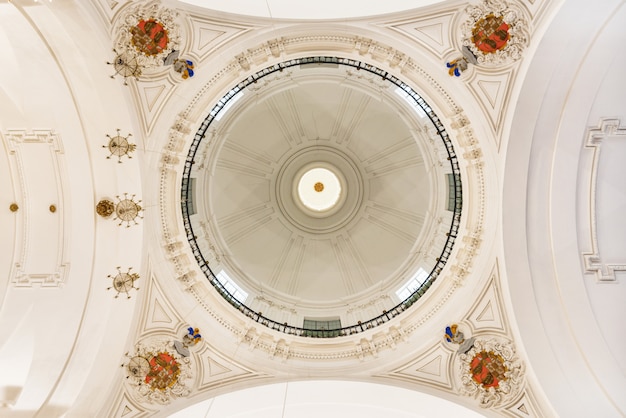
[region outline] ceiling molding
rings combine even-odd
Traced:
[[[411,382],[416,382],[439,389],[454,392],[454,386],[452,374],[453,370],[453,354],[450,350],[444,349],[442,344],[439,342],[423,353],[419,354],[408,362],[388,373],[383,374],[378,376],[399,379]]]
[[[476,334],[487,332],[491,334],[502,334],[512,338],[511,331],[509,326],[501,292],[499,265],[496,261],[487,283],[476,299],[476,301],[470,309],[465,318],[468,323]]]
[[[169,98],[174,94],[177,84],[169,72],[155,79],[151,78],[143,77],[137,80],[132,80],[128,83],[132,92],[132,96],[137,107],[142,129],[146,136],[149,137],[163,109],[166,105]]]
[[[496,146],[499,150],[501,143],[502,133],[505,126],[505,118],[508,113],[508,107],[511,100],[512,89],[514,84],[516,72],[516,68],[508,66],[503,69],[491,70],[484,69],[477,66],[471,76],[467,81],[467,86],[488,119],[489,125],[492,135],[496,142]]]
[[[611,185],[611,178],[619,178],[620,174],[615,164],[610,165],[607,152],[619,153],[623,152],[626,127],[620,126],[620,120],[611,118],[601,118],[597,126],[589,127],[584,136],[584,151],[581,155],[581,165],[586,165],[587,170],[581,170],[581,184],[579,188],[579,193],[584,195],[590,206],[580,209],[587,211],[589,230],[591,251],[582,253],[582,257],[585,268],[585,273],[594,274],[597,283],[613,283],[617,280],[616,272],[626,272],[626,258],[616,258],[613,250],[613,257],[607,256],[602,256],[600,248],[604,248],[606,254],[616,240],[611,240],[608,235],[598,239],[598,221],[602,222],[606,219],[598,215],[599,205],[599,189],[602,188],[600,196],[604,199],[603,203],[617,191],[615,186]],[[612,207],[607,208],[601,207],[607,214],[619,210],[614,203]],[[602,150],[602,146],[606,143],[611,145],[610,151]],[[582,173],[588,173],[588,178],[582,178]],[[600,160],[603,154],[605,159]],[[598,176],[600,170],[602,175]],[[609,170],[610,166],[614,170]]]
[[[236,38],[245,34],[259,27],[241,23],[222,19],[214,19],[189,12],[187,19],[189,24],[189,28],[186,28],[190,35],[187,43],[189,46],[189,53],[196,57],[199,63],[205,61],[223,45],[233,42]]]
[[[249,382],[261,379],[266,380],[271,376],[246,368],[230,359],[219,354],[211,348],[207,340],[203,350],[194,356],[197,360],[198,365],[197,382],[196,387],[198,392],[210,392],[220,388],[242,384],[249,385]]]
[[[386,22],[378,24],[399,33],[428,50],[435,56],[440,59],[451,53],[456,49],[453,38],[455,33],[454,24],[458,9],[440,11],[427,15],[422,15],[407,18],[397,21]]]
[[[52,130],[27,131],[9,131],[3,135],[8,149],[14,189],[19,196],[15,196],[17,205],[14,219],[19,220],[15,225],[14,254],[10,276],[13,285],[19,287],[56,287],[63,286],[69,274],[69,257],[68,252],[71,234],[66,230],[70,207],[63,190],[69,190],[69,180],[65,165],[65,155],[60,135]]]
[[[163,291],[158,281],[151,272],[150,276],[143,281],[142,291],[146,293],[143,300],[144,300],[142,308],[141,322],[138,330],[140,335],[145,335],[155,331],[161,331],[166,330],[174,332],[184,323],[176,309],[170,303],[167,296]]]

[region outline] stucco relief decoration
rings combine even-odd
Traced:
[[[523,386],[523,366],[516,353],[512,343],[497,339],[476,339],[468,351],[459,355],[461,378],[461,393],[478,399],[481,407],[488,408],[503,405],[514,399]]]
[[[499,0],[487,0],[477,5],[467,7],[465,11],[468,17],[461,27],[463,49],[467,49],[475,57],[477,64],[502,64],[512,62],[520,59],[525,48],[528,44],[530,37],[528,30],[529,26],[521,8]]]
[[[155,340],[138,344],[134,354],[130,355],[127,352],[128,362],[121,365],[126,369],[128,379],[132,382],[137,394],[141,397],[152,403],[167,404],[176,398],[188,396],[192,390],[187,386],[186,381],[192,377],[189,357],[180,356],[173,348],[170,340]]]
[[[113,49],[116,55],[115,59],[108,64],[113,65],[116,73],[126,78],[138,78],[148,70],[170,65],[185,78],[193,76],[193,63],[188,60],[179,59],[181,39],[179,26],[176,21],[178,15],[175,11],[165,8],[158,1],[133,5],[124,11],[118,22],[116,29],[117,34]]]

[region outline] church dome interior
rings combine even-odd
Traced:
[[[0,0],[0,42],[5,58],[0,66],[0,222],[3,232],[0,265],[0,417],[175,417],[233,418],[370,417],[623,417],[626,413],[626,338],[616,330],[626,311],[626,165],[626,83],[623,78],[626,5],[623,0],[590,3],[582,0],[392,0],[377,3],[329,2],[154,0]]]

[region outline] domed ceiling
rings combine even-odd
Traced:
[[[258,73],[259,79],[242,89],[234,89],[209,113],[210,127],[206,120],[197,136],[211,137],[190,147],[195,165],[188,178],[192,197],[187,207],[196,240],[191,241],[203,254],[211,271],[236,299],[274,321],[300,327],[304,318],[339,318],[343,326],[368,320],[399,304],[428,279],[447,241],[454,212],[454,187],[450,193],[447,174],[453,171],[446,147],[426,112],[428,106],[410,87],[331,58],[319,57],[293,61],[279,71]],[[378,299],[373,311],[361,311],[354,306],[365,299]],[[270,312],[277,305],[290,308],[279,313]],[[412,280],[411,288],[401,293],[403,286]]]
[[[0,321],[0,416],[47,416],[163,417],[205,400],[197,415],[221,416],[222,395],[239,393],[225,402],[233,417],[239,405],[254,405],[256,415],[313,413],[312,403],[337,416],[365,410],[364,398],[380,406],[379,416],[391,416],[401,388],[450,400],[491,417],[624,416],[624,342],[614,330],[624,306],[623,259],[613,259],[623,246],[618,213],[623,200],[615,179],[625,179],[617,156],[624,155],[624,82],[616,70],[625,59],[614,54],[624,37],[624,2],[615,0],[600,4],[574,0],[446,2],[391,15],[321,21],[310,15],[277,20],[273,1],[266,2],[272,19],[229,14],[178,2],[92,0],[85,2],[0,2],[0,39],[9,58],[1,69],[4,81],[0,117],[5,198],[0,220],[8,234],[3,243]],[[95,208],[106,199],[141,203],[142,215],[121,223],[132,210],[107,217]],[[467,62],[462,47],[478,47],[473,37],[499,51],[474,50],[482,60]],[[459,416],[439,403],[432,415]],[[412,398],[420,413],[426,409],[422,400]],[[126,155],[116,148],[127,139]],[[359,4],[349,16],[367,11]],[[332,388],[328,397],[315,387]]]

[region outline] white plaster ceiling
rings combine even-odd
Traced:
[[[503,232],[490,230],[480,249],[484,262],[470,267],[470,284],[483,280],[494,265],[502,265],[502,279],[490,287],[489,296],[466,313],[458,302],[473,303],[479,293],[467,285],[458,291],[463,297],[445,305],[442,312],[412,336],[394,334],[389,346],[356,359],[296,363],[290,356],[312,340],[284,338],[278,347],[285,359],[267,355],[269,333],[234,336],[210,315],[233,308],[214,303],[209,314],[179,294],[180,278],[169,271],[170,261],[159,252],[167,245],[159,231],[156,197],[149,203],[152,216],[138,227],[126,230],[93,214],[97,199],[125,192],[154,193],[160,172],[161,144],[176,112],[143,125],[134,90],[108,78],[112,71],[103,62],[112,58],[109,25],[120,2],[17,1],[0,3],[0,43],[8,60],[0,69],[2,154],[2,229],[10,239],[3,239],[0,266],[7,279],[0,284],[0,358],[2,395],[17,387],[18,402],[11,411],[3,406],[0,413],[9,417],[44,416],[99,416],[118,405],[128,383],[120,366],[126,352],[147,335],[165,335],[170,338],[190,321],[204,322],[213,347],[202,359],[207,382],[203,393],[168,405],[172,410],[238,387],[260,384],[251,379],[237,386],[209,373],[217,358],[235,376],[239,362],[283,374],[278,379],[290,380],[320,372],[334,377],[358,370],[363,381],[396,366],[400,382],[415,391],[429,387],[432,392],[478,408],[471,397],[456,396],[452,378],[457,371],[443,362],[454,352],[440,341],[444,324],[463,318],[482,335],[505,334],[514,340],[526,367],[528,385],[537,388],[535,403],[548,405],[543,416],[624,416],[624,336],[619,331],[625,308],[623,274],[618,270],[612,283],[597,283],[598,266],[584,266],[584,254],[594,253],[590,231],[594,218],[590,210],[591,159],[581,151],[583,138],[604,118],[619,119],[615,132],[621,132],[625,121],[623,57],[615,55],[624,42],[624,1],[612,0],[602,4],[568,0],[558,14],[554,2],[524,2],[534,19],[535,39],[518,69],[471,69],[463,79],[448,79],[442,64],[456,9],[426,16],[408,15],[401,23],[407,39],[384,33],[410,51],[429,49],[425,64],[442,65],[438,78],[466,107],[467,114],[480,117],[482,101],[472,86],[485,87],[498,111],[496,138],[479,136],[494,183],[505,190],[503,200],[497,193],[489,195],[490,220],[502,218]],[[624,265],[622,246],[623,171],[615,157],[624,150],[622,136],[610,134],[604,145],[616,155],[604,155],[599,175],[597,249],[607,265]],[[9,130],[42,130],[57,131],[65,150],[53,156],[64,165],[43,164],[20,175],[17,158],[47,161],[48,155],[9,151]],[[41,268],[57,267],[59,249],[72,263],[62,287],[17,286],[12,272],[23,253],[28,257],[28,278],[41,279]],[[172,95],[173,101],[150,101],[151,118],[176,100],[189,101],[197,91],[200,74],[213,72],[226,53],[212,55],[219,40],[203,44],[196,76]],[[105,159],[101,145],[116,128],[135,133],[141,158],[119,164]],[[107,277],[119,265],[141,268],[143,290],[130,300],[112,298]],[[416,308],[393,323],[399,326],[422,321]],[[56,215],[39,207],[51,196],[62,198]],[[364,352],[381,342],[366,333],[356,347]],[[21,203],[17,216],[6,209],[13,199]],[[155,91],[160,90],[159,79],[140,81]],[[213,404],[248,401],[244,398],[216,399]],[[521,410],[515,405],[501,414],[519,416]],[[64,222],[44,223],[44,216],[59,216]],[[255,43],[242,36],[240,51]],[[350,384],[339,384],[334,394],[349,390]],[[496,313],[508,311],[512,326]],[[279,396],[267,411],[284,405]],[[439,351],[418,352],[428,343]],[[173,259],[186,257],[180,253],[167,254]],[[273,394],[285,394],[284,383]],[[61,178],[51,191],[52,178]],[[485,144],[498,143],[497,152]],[[358,388],[363,394],[374,386]],[[243,319],[236,326],[250,327]],[[528,408],[535,400],[523,399]]]
[[[421,418],[434,417],[479,418],[484,415],[444,399],[398,387],[361,382],[330,381],[303,381],[269,385],[237,391],[201,402],[172,414],[169,418],[190,418],[194,417],[213,418],[316,418],[322,416],[328,418],[340,418],[357,416],[361,418]]]
[[[383,2],[359,2],[344,0],[339,1],[325,0],[313,2],[299,2],[287,0],[240,0],[234,1],[204,0],[183,0],[183,2],[211,10],[258,17],[302,19],[338,19],[377,15],[414,9],[443,1],[441,0],[390,0]]]
[[[0,287],[0,366],[6,372],[0,373],[0,390],[16,388],[14,414],[30,417],[38,411],[45,416],[56,416],[67,411],[87,385],[88,373],[99,374],[119,363],[109,356],[128,331],[136,298],[120,303],[126,294],[115,300],[108,274],[116,275],[116,266],[141,268],[142,225],[131,228],[118,227],[114,219],[102,219],[93,212],[97,201],[105,197],[114,200],[116,195],[127,192],[141,196],[141,181],[138,164],[119,164],[101,147],[107,143],[106,134],[114,134],[119,127],[125,135],[133,128],[123,91],[110,77],[110,67],[89,55],[107,55],[96,37],[78,37],[76,33],[89,33],[81,9],[57,4],[17,1],[0,3],[0,44],[10,62],[0,66],[0,114],[2,211],[0,217],[3,238],[0,243],[2,280]],[[15,213],[7,209],[13,201],[20,207]],[[91,51],[83,55],[75,54],[81,48]]]
[[[622,46],[625,36],[626,4],[622,1],[604,2],[602,9],[583,1],[569,1],[563,6],[541,42],[527,75],[515,114],[508,145],[503,205],[504,250],[511,279],[512,304],[532,363],[537,365],[537,375],[546,383],[546,391],[562,416],[621,416],[626,409],[624,394],[624,356],[626,339],[614,321],[626,315],[626,288],[623,281],[626,260],[624,246],[624,198],[626,172],[623,160],[625,154],[626,84],[620,74],[625,62],[623,54],[614,53]]]

